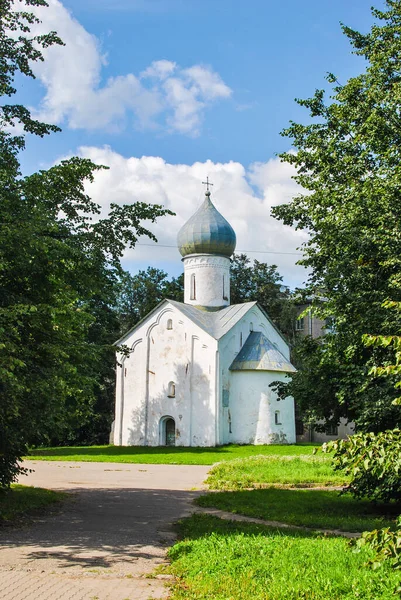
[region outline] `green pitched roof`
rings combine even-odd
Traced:
[[[242,348],[229,368],[231,371],[240,370],[254,370],[269,371],[296,372],[295,368],[271,342],[265,337],[263,333],[254,331],[250,333]]]

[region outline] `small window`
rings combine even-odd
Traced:
[[[296,331],[303,331],[304,329],[304,318],[301,318],[296,321]]]
[[[196,299],[196,285],[195,274],[192,274],[191,277],[190,296],[191,301]]]
[[[223,274],[223,300],[228,300],[227,292],[226,291],[225,277]]]
[[[168,392],[167,396],[172,398],[175,397],[175,383],[172,381],[170,381],[168,385]]]
[[[249,331],[252,332],[253,332],[253,324],[254,323],[250,322]]]
[[[338,426],[335,424],[329,424],[327,427],[326,432],[328,436],[338,436]]]
[[[167,322],[167,328],[168,330],[172,330],[173,328],[173,323],[172,319],[168,319]]]
[[[240,348],[242,348],[243,340],[243,335],[241,331],[240,336]]]
[[[333,317],[329,317],[325,319],[325,329],[327,333],[334,333],[335,331],[335,321]]]
[[[281,425],[280,416],[280,411],[275,411],[275,424],[277,425]]]

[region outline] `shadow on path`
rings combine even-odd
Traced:
[[[0,563],[3,564],[15,561],[35,561],[35,569],[42,567],[44,562],[52,562],[51,568],[77,567],[81,569],[108,568],[115,566],[124,567],[139,559],[150,562],[154,568],[154,559],[163,562],[166,545],[171,545],[174,539],[171,527],[172,522],[192,512],[191,502],[200,492],[118,488],[120,489],[95,489],[81,488],[70,493],[71,498],[66,501],[59,512],[40,517],[27,527],[0,530]]]

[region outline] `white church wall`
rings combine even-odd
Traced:
[[[160,312],[153,313],[134,331],[124,340],[124,344],[133,348],[133,352],[126,358],[117,379],[115,439],[115,444],[157,446],[164,442],[161,433],[161,419],[169,417],[174,419],[176,428],[175,444],[182,446],[211,446],[216,444],[215,421],[215,357],[218,343],[170,304],[160,307]]]
[[[195,446],[214,446],[216,443],[216,405],[215,382],[215,369],[216,341],[211,338],[202,340],[199,335],[192,335],[192,368],[190,380],[190,384],[191,392],[190,396],[191,408],[190,431],[190,445]]]
[[[116,419],[116,425],[118,422],[118,430],[115,430],[115,438],[118,434],[118,445],[143,445],[145,442],[145,388],[146,366],[146,338],[139,337],[133,341],[131,348],[131,353],[122,360],[122,365],[119,369],[120,379],[120,385],[118,386],[120,406],[120,420]]]
[[[284,373],[261,371],[248,371],[230,372],[229,367],[243,346],[251,331],[262,331],[267,338],[272,342],[285,357],[289,359],[289,347],[275,328],[265,316],[259,308],[255,306],[219,341],[220,380],[219,387],[221,395],[219,406],[219,443],[248,443],[253,444],[278,443],[280,438],[282,443],[295,443],[295,424],[294,403],[291,397],[283,401],[277,401],[276,396],[269,386],[273,381],[282,380],[286,377]],[[274,414],[276,410],[280,411],[281,426],[276,427]]]
[[[184,282],[185,296],[184,303],[192,305],[214,307],[221,307],[230,305],[230,261],[229,257],[201,254],[197,255],[189,255],[183,259],[184,267]]]
[[[272,444],[295,443],[294,400],[289,397],[284,400],[278,400],[277,396],[268,385],[274,381],[284,381],[284,374],[277,372],[255,371],[237,371],[231,373],[230,413],[228,434],[226,443],[255,444]]]

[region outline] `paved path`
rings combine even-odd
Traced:
[[[192,512],[191,500],[198,495],[210,466],[134,465],[111,463],[88,463],[27,461],[25,465],[36,470],[27,477],[22,477],[20,483],[73,492],[61,509],[52,509],[29,525],[0,529],[0,596],[2,600],[147,600],[153,598],[165,598],[169,595],[164,576],[150,577],[155,567],[165,561],[166,548],[175,540],[170,523]]]

